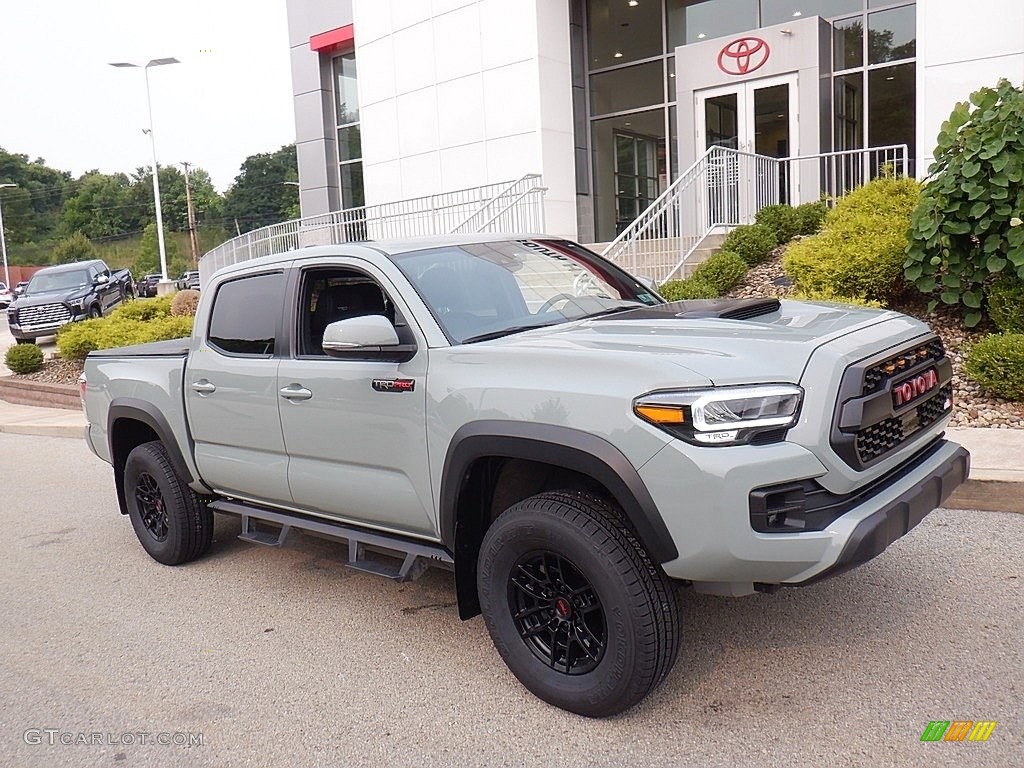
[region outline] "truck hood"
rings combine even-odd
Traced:
[[[895,312],[818,303],[792,302],[786,301],[777,310],[748,319],[727,319],[719,317],[702,317],[679,311],[679,302],[528,331],[485,343],[492,346],[525,351],[530,348],[557,351],[565,355],[587,351],[613,355],[624,364],[631,354],[657,355],[718,385],[764,382],[799,382],[809,359],[816,349],[838,338],[887,321],[899,320],[912,326],[919,334],[924,325]]]

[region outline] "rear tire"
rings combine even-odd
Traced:
[[[658,564],[653,562],[629,527],[619,509],[598,496],[580,490],[542,493],[520,502],[501,514],[485,534],[478,557],[478,589],[482,612],[494,645],[515,676],[534,694],[552,705],[589,717],[605,717],[623,712],[638,703],[668,675],[679,652],[680,614],[676,590]]]
[[[175,470],[165,447],[158,440],[139,445],[129,453],[124,472],[124,494],[129,517],[138,539],[148,554],[160,563],[171,565],[186,563],[205,554],[213,542],[213,514],[179,476]]]

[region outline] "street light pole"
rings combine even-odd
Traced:
[[[158,244],[161,272],[161,283],[169,284],[165,246],[161,202],[159,186],[157,156],[153,123],[148,68],[155,66],[180,63],[177,59],[172,57],[151,60],[143,66],[127,62],[112,63],[109,65],[120,68],[143,68],[144,74],[147,103],[147,111],[149,122],[149,129],[143,132],[148,133],[150,139],[152,156],[152,174]]]
[[[11,290],[5,238],[2,214],[2,199],[0,199],[0,252],[2,255],[4,271],[4,283],[8,290]],[[0,189],[11,187],[17,187],[17,184],[9,183],[0,184]]]

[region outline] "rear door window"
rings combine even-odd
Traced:
[[[269,356],[274,354],[278,326],[285,289],[285,279],[282,272],[240,278],[223,284],[218,289],[214,300],[208,335],[208,344],[228,355]]]

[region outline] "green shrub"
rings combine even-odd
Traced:
[[[906,251],[905,276],[923,293],[933,295],[931,308],[939,301],[960,307],[966,326],[975,326],[982,318],[983,287],[990,275],[1015,274],[1024,279],[1024,228],[1021,224],[1021,210],[1024,205],[1024,91],[1003,78],[994,89],[985,87],[970,95],[970,103],[958,103],[940,131],[929,172],[932,180],[926,185],[914,214]]]
[[[191,289],[185,289],[174,294],[170,303],[170,316],[187,316],[194,317],[197,308],[200,295],[199,291]]]
[[[784,271],[793,281],[798,291],[809,293],[828,291],[837,296],[859,297],[884,302],[894,299],[904,291],[903,268],[907,229],[910,215],[919,195],[919,184],[912,179],[880,178],[848,194],[826,215],[823,231],[790,245],[783,260]]]
[[[817,233],[821,226],[828,211],[827,203],[823,200],[807,203],[797,206],[795,210],[799,220],[798,234],[803,235],[811,235]]]
[[[777,244],[774,232],[766,226],[759,224],[741,225],[729,232],[722,244],[721,249],[738,254],[747,264],[752,266],[764,261]]]
[[[856,306],[871,308],[883,308],[881,302],[867,299],[863,297],[841,295],[830,289],[811,291],[804,292],[798,291],[792,293],[789,298],[800,301],[835,303]]]
[[[1024,400],[1024,334],[1012,333],[987,336],[969,350],[965,367],[968,375],[987,390],[999,396],[1013,400]]]
[[[1008,275],[990,286],[988,292],[988,308],[991,319],[1001,331],[1009,333],[1024,333],[1024,281],[1014,275]]]
[[[763,208],[756,214],[755,220],[757,224],[765,226],[775,234],[776,244],[782,244],[788,242],[801,231],[802,219],[797,210],[788,205],[771,205]]]
[[[170,316],[173,296],[163,296],[150,299],[143,299],[122,304],[111,316],[121,319],[139,320],[143,321],[161,317]]]
[[[690,280],[705,283],[716,291],[718,296],[723,295],[738,284],[743,278],[748,270],[748,265],[737,253],[721,250],[715,253],[699,265],[691,276]]]
[[[151,342],[185,337],[191,334],[193,320],[191,316],[162,316],[144,321],[115,315],[106,318],[68,324],[62,328],[57,337],[57,345],[62,357],[69,359],[83,359],[90,351],[128,346]]]
[[[43,366],[44,356],[40,347],[35,344],[17,344],[7,350],[5,357],[5,365],[15,374],[28,374],[39,370]]]
[[[720,293],[712,286],[704,281],[691,278],[683,280],[670,281],[659,287],[659,293],[668,301],[674,301],[698,299],[710,299],[719,297]]]

